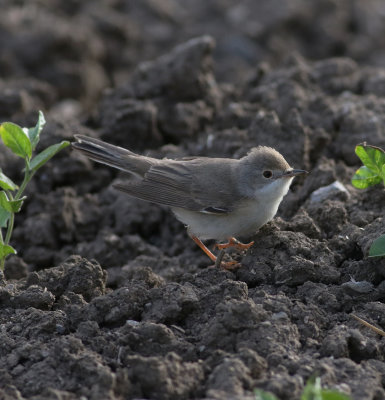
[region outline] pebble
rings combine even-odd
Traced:
[[[357,281],[352,280],[348,282],[346,282],[341,285],[345,292],[349,294],[354,295],[367,294],[373,291],[374,287],[373,284],[367,281],[361,281],[357,282]]]
[[[322,202],[328,199],[335,198],[345,200],[350,197],[350,194],[344,185],[340,181],[336,181],[331,184],[327,186],[322,187],[316,190],[311,194],[310,199],[311,202],[316,203]]]

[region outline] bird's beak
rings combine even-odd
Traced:
[[[290,169],[292,170],[288,170],[284,172],[283,171],[282,177],[293,177],[305,174],[308,174],[308,171],[297,169]]]

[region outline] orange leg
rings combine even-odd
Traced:
[[[217,257],[205,246],[199,238],[195,236],[191,236],[191,237],[193,240],[205,253],[213,262],[216,262]]]
[[[193,240],[205,253],[214,263],[216,262],[217,258],[202,242],[199,238],[195,236],[190,236]],[[221,262],[221,267],[225,269],[230,270],[238,268],[241,265],[235,261],[231,261],[227,262]]]
[[[246,244],[242,243],[235,238],[233,237],[231,237],[228,242],[229,243],[221,244],[216,244],[215,246],[219,249],[224,249],[232,247],[234,247],[240,250],[246,250],[250,248],[254,243],[254,241],[251,242]]]

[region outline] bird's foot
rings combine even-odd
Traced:
[[[225,262],[221,262],[220,264],[220,268],[224,269],[228,271],[234,271],[241,267],[241,264],[236,261],[229,261]]]
[[[254,241],[245,244],[232,237],[232,238],[229,239],[228,243],[222,244],[217,244],[214,246],[221,250],[224,249],[232,247],[234,247],[240,250],[246,250],[250,248],[254,243]]]
[[[238,269],[241,265],[241,264],[235,261],[222,261],[224,254],[224,249],[221,249],[220,253],[219,254],[217,258],[196,236],[192,236],[192,238],[195,242],[205,253],[215,264],[215,267],[222,268],[226,270],[231,271]],[[252,245],[251,243],[249,247]]]
[[[235,261],[222,261],[225,254],[224,249],[221,249],[215,261],[215,267],[217,268],[221,268],[229,271],[233,271],[241,267],[241,264],[239,262]]]

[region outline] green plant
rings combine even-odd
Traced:
[[[45,124],[44,114],[40,110],[37,125],[31,128],[23,128],[11,122],[5,122],[0,125],[0,136],[5,146],[9,148],[14,154],[24,159],[25,164],[24,173],[24,178],[20,186],[17,185],[0,170],[0,209],[0,269],[3,271],[6,257],[11,254],[16,254],[16,250],[9,244],[11,238],[14,224],[15,213],[19,212],[26,197],[23,194],[27,185],[38,169],[39,169],[58,152],[70,144],[67,140],[60,143],[52,145],[36,155],[33,154],[40,138],[40,134]],[[5,232],[3,236],[3,228]]]
[[[352,179],[352,185],[358,189],[364,189],[382,182],[385,186],[385,151],[379,147],[369,145],[365,143],[361,143],[356,146],[355,152],[364,165],[357,170]],[[385,235],[381,235],[371,244],[369,251],[369,257],[376,257],[385,256]]]
[[[356,188],[361,189],[365,189],[369,187],[382,182],[385,184],[385,151],[381,148],[369,145],[364,143],[356,145],[355,152],[360,159],[364,165],[359,168],[356,172],[352,179],[352,183]]]
[[[357,170],[352,179],[352,185],[359,189],[365,189],[376,184],[383,183],[385,186],[385,151],[380,148],[363,143],[356,145],[355,152],[364,165]],[[372,244],[369,251],[369,257],[384,256],[385,254],[385,235],[380,235]]]
[[[321,385],[321,378],[318,377],[314,378],[310,378],[307,383],[304,389],[300,398],[302,400],[350,400],[350,397],[342,393],[332,390],[327,389],[323,389]],[[270,393],[257,389],[255,391],[255,400],[278,400],[276,396]]]

